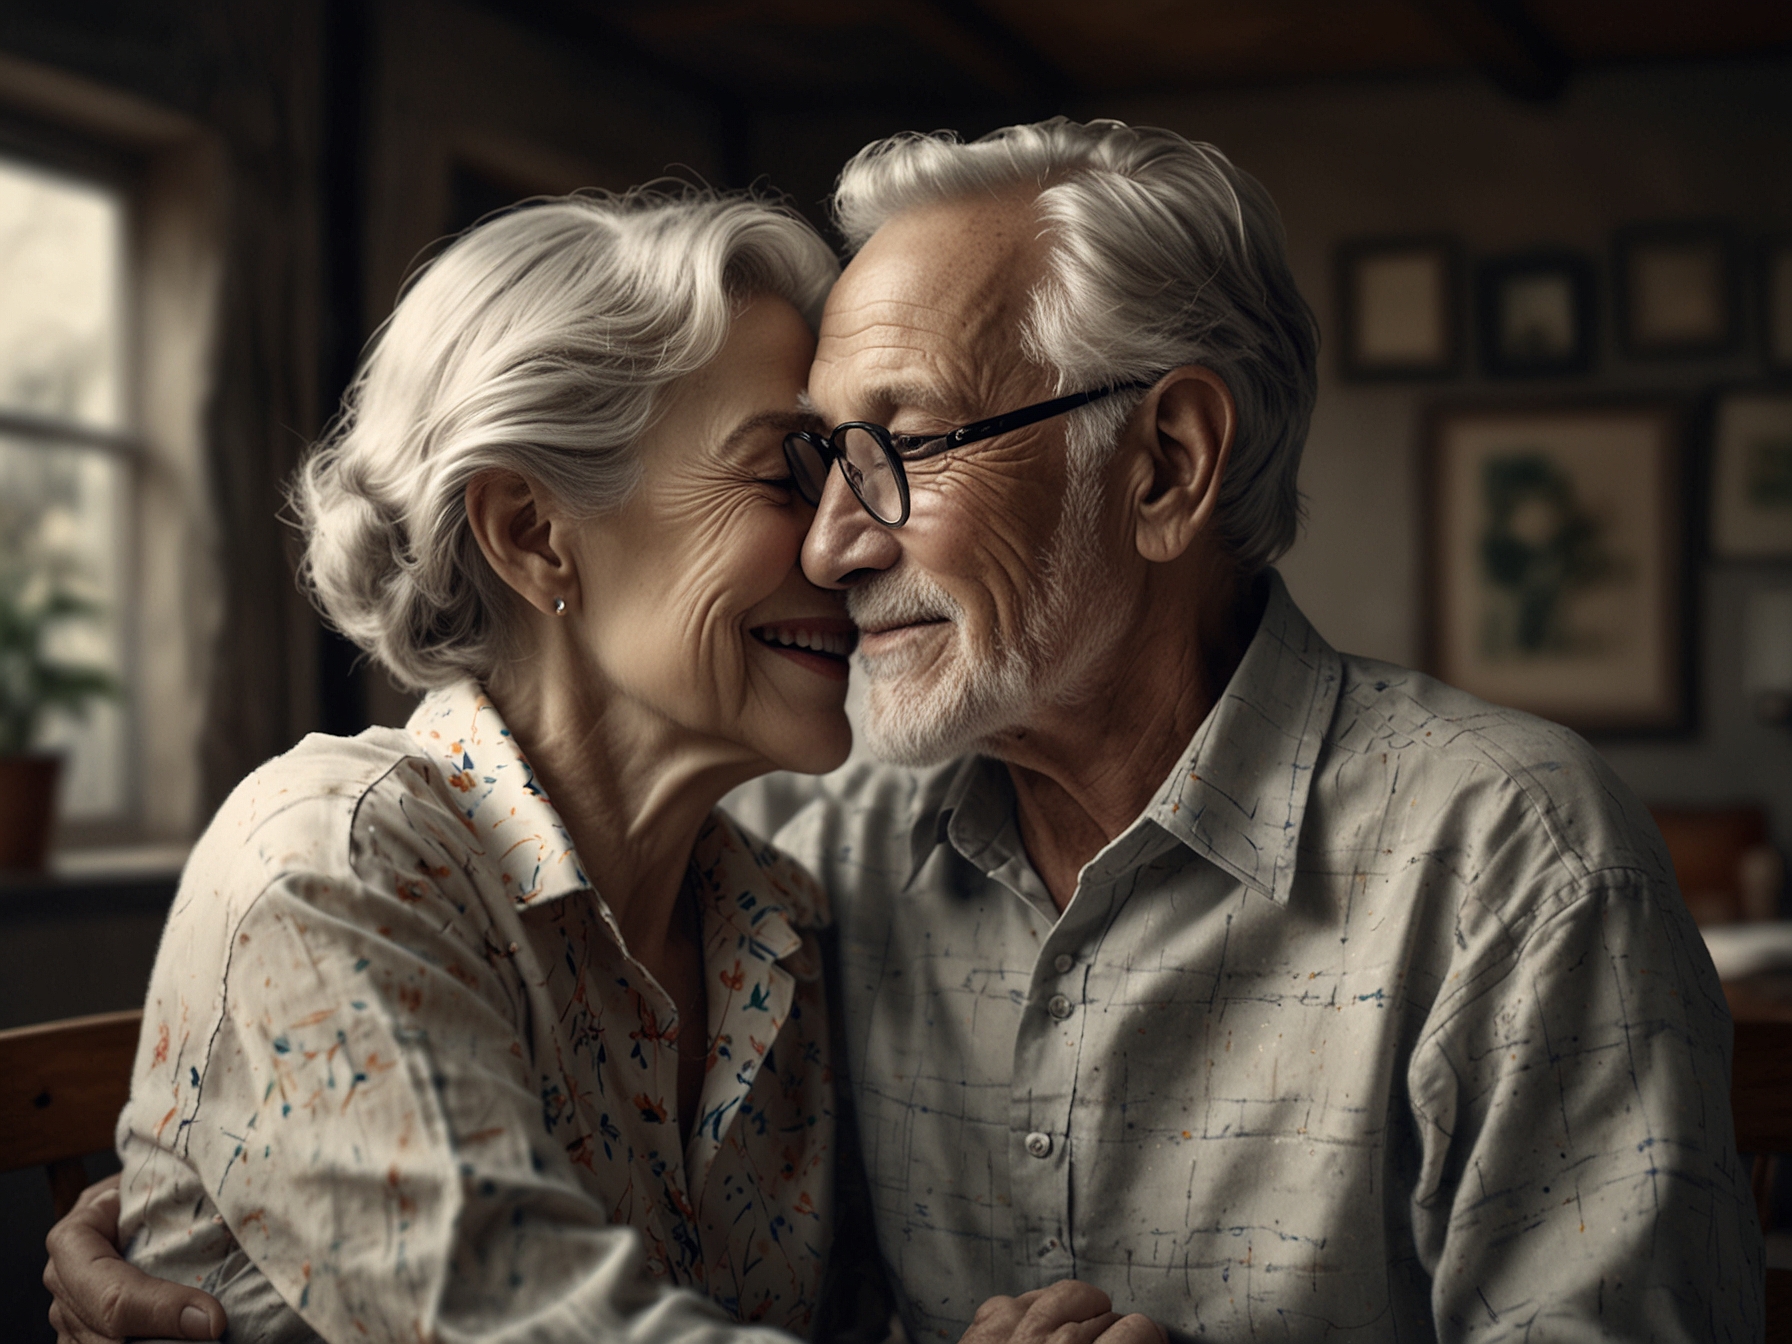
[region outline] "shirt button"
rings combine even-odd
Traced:
[[[1053,1142],[1048,1134],[1041,1132],[1034,1132],[1027,1135],[1025,1142],[1025,1146],[1028,1153],[1037,1158],[1048,1157],[1052,1150]]]
[[[1067,953],[1059,953],[1054,960],[1054,968],[1060,974],[1067,974],[1072,970],[1075,963],[1073,957]]]
[[[1047,1006],[1048,1011],[1053,1018],[1062,1021],[1071,1015],[1073,1007],[1069,999],[1061,994],[1052,996],[1048,1001]]]

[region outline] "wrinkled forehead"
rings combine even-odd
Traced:
[[[883,411],[894,389],[921,399],[981,403],[1024,372],[1021,333],[1031,293],[1043,270],[1045,254],[1029,193],[928,205],[899,214],[878,230],[849,265],[827,300],[809,389],[826,412],[865,416]]]

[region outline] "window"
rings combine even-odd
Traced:
[[[55,623],[47,643],[60,662],[103,667],[122,689],[118,697],[93,704],[85,719],[63,717],[48,724],[48,744],[65,751],[59,850],[104,848],[118,861],[189,842],[203,819],[201,745],[223,606],[208,417],[216,395],[225,252],[225,151],[217,136],[191,119],[116,89],[0,54],[0,565],[59,579],[93,614]]]
[[[66,752],[62,813],[69,822],[123,822],[134,816],[132,702],[128,667],[133,476],[139,449],[130,435],[125,378],[127,201],[116,186],[52,172],[22,159],[0,156],[0,582],[32,603],[53,591],[85,605],[89,614],[59,620],[48,631],[49,650],[59,662],[102,668],[126,691],[123,697],[92,702],[84,716],[52,716],[42,745]]]

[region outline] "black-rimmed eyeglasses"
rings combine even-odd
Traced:
[[[845,422],[826,435],[797,430],[784,437],[783,450],[798,492],[813,506],[820,503],[829,468],[838,461],[847,484],[867,512],[880,523],[893,528],[902,526],[909,518],[910,496],[904,463],[921,460],[1058,416],[1117,392],[1148,387],[1148,382],[1126,382],[1054,399],[937,434],[925,435],[898,434],[874,422]]]

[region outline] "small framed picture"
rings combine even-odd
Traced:
[[[1341,322],[1340,371],[1345,377],[1360,380],[1434,378],[1456,373],[1460,362],[1459,254],[1455,243],[1445,237],[1354,241],[1339,248],[1337,273]]]
[[[1585,405],[1554,408],[1446,409],[1433,414],[1428,451],[1428,628],[1432,668],[1442,679],[1489,700],[1542,715],[1586,732],[1658,731],[1682,727],[1688,720],[1682,473],[1678,415],[1662,405]]]
[[[1566,375],[1586,372],[1592,367],[1596,340],[1593,264],[1586,258],[1573,253],[1536,252],[1487,260],[1476,271],[1476,310],[1482,368],[1490,375],[1510,377]]]
[[[1719,399],[1714,427],[1711,534],[1713,553],[1726,558],[1792,558],[1792,391],[1734,392]]]
[[[1615,249],[1618,342],[1627,354],[1639,357],[1701,356],[1728,353],[1739,345],[1741,326],[1736,239],[1724,224],[1680,223],[1637,226],[1618,232]]]
[[[1774,370],[1792,373],[1792,235],[1767,240],[1761,250],[1762,310],[1762,325],[1767,363]]]

